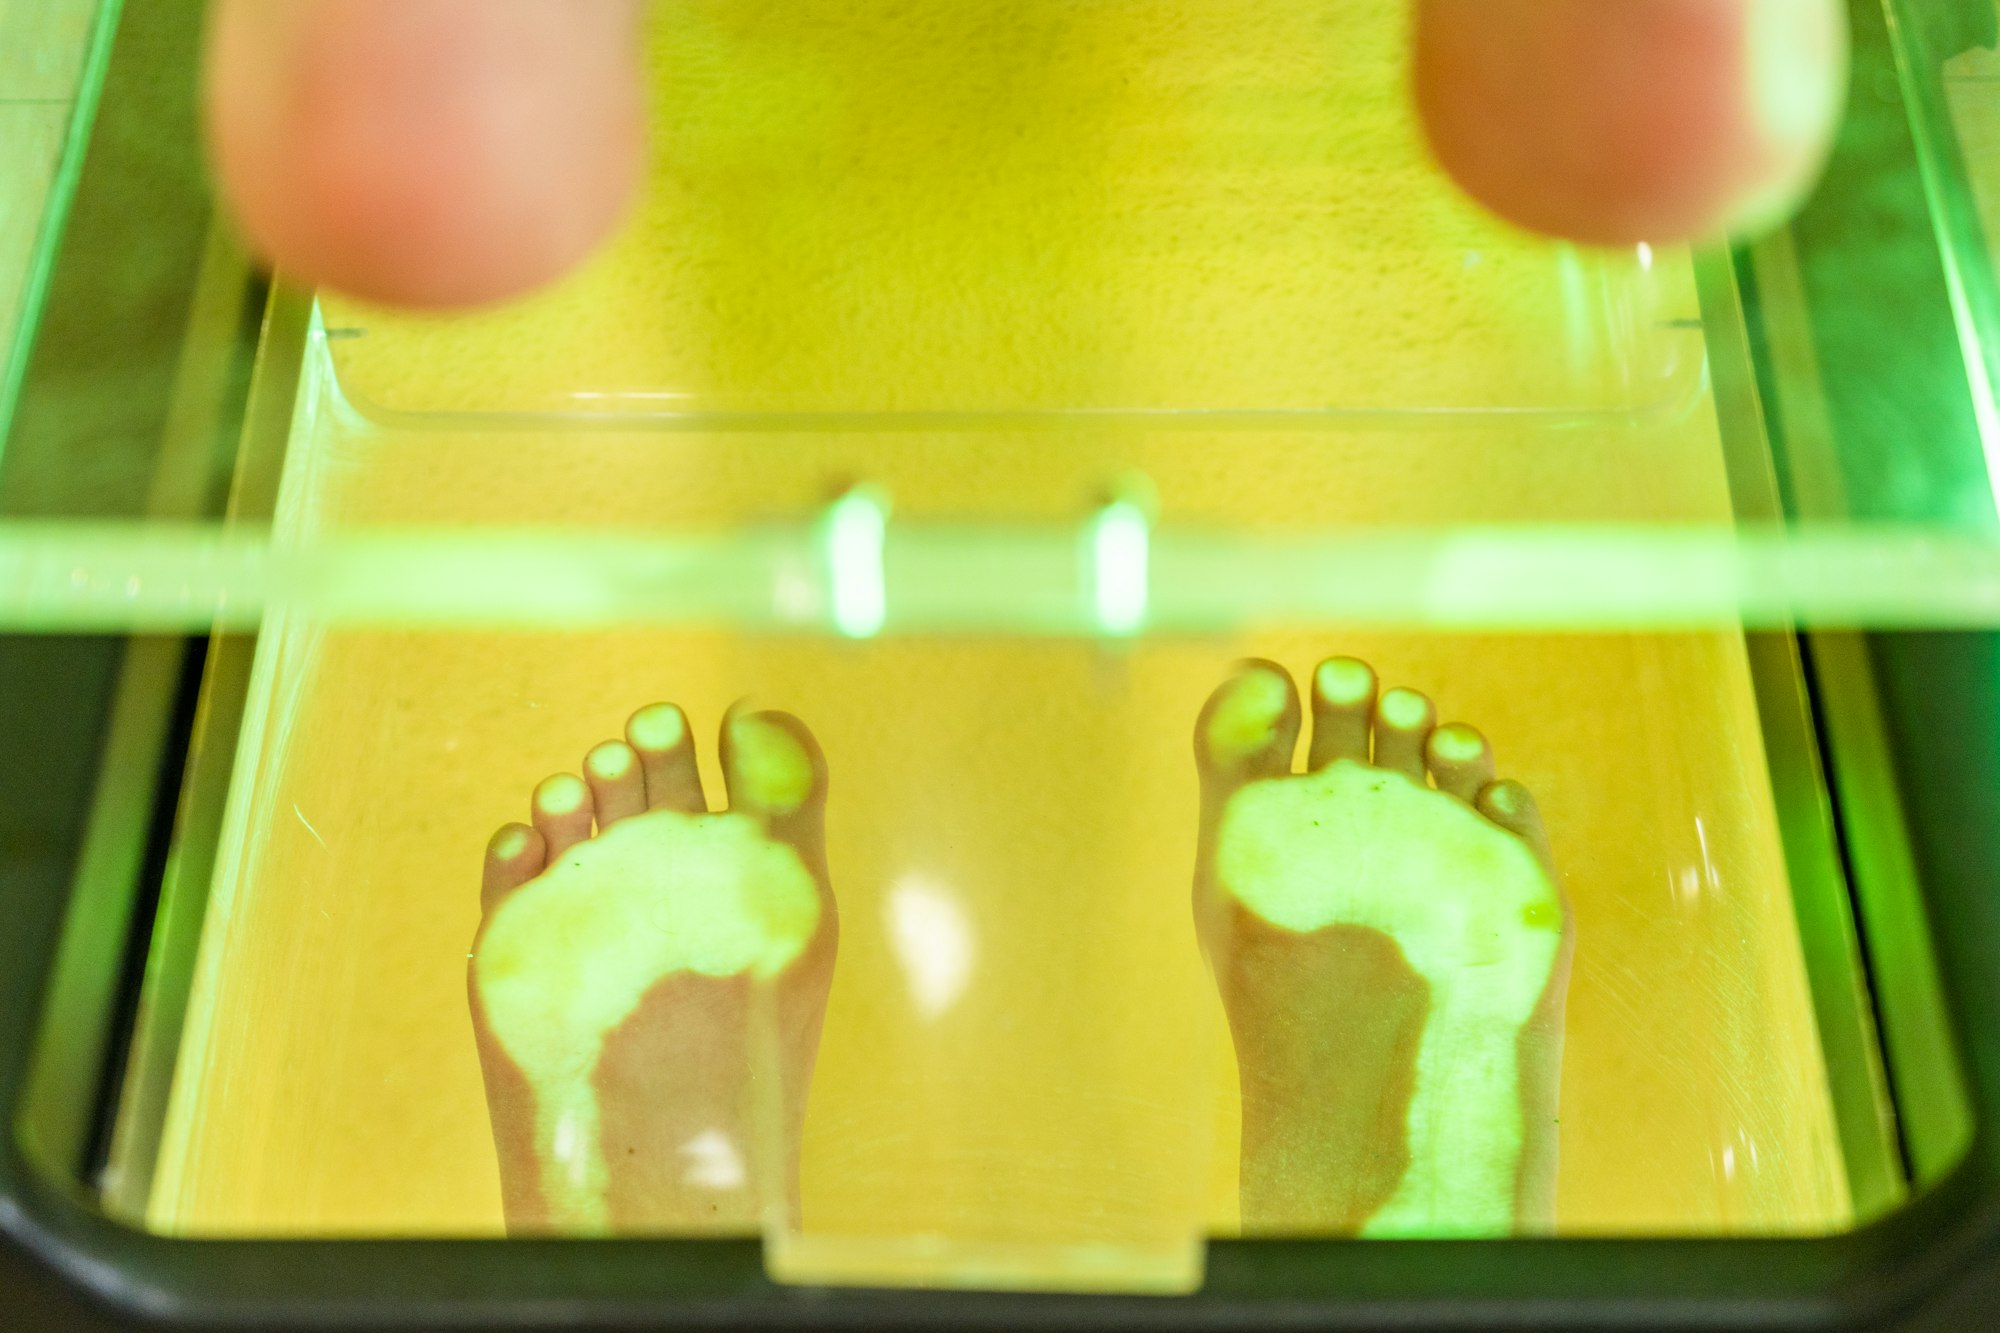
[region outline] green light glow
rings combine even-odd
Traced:
[[[1124,499],[1105,506],[1092,522],[1090,546],[1095,612],[1099,628],[1107,635],[1128,636],[1139,632],[1145,621],[1149,597],[1149,565],[1150,523],[1144,510],[1135,502]]]
[[[2000,540],[1915,527],[1865,526],[1792,531],[1749,527],[1350,530],[1322,536],[1157,530],[1149,538],[1148,632],[1217,634],[1269,623],[1452,629],[1664,630],[1753,627],[2000,629]],[[809,529],[772,527],[717,534],[646,537],[529,529],[500,535],[388,528],[289,549],[270,546],[264,534],[215,525],[0,524],[0,631],[33,633],[182,632],[253,628],[282,610],[326,624],[439,628],[701,624],[753,630],[824,628],[822,612],[785,603]],[[1078,585],[1076,527],[899,523],[895,560],[878,561],[880,522],[855,505],[843,560],[845,632],[972,632],[1088,636],[1102,633],[1090,592]]]
[[[838,632],[849,638],[867,639],[881,632],[888,613],[884,557],[889,506],[885,496],[873,488],[859,487],[848,492],[830,507],[824,520],[826,561],[833,623]]]

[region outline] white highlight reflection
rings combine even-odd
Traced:
[[[1698,815],[1694,822],[1698,845],[1700,849],[1704,887],[1709,894],[1719,893],[1723,887],[1721,876],[1715,862],[1703,820]]]
[[[553,1136],[553,1156],[562,1166],[569,1182],[573,1187],[585,1184],[590,1163],[582,1150],[586,1133],[574,1112],[564,1114],[558,1119]]]
[[[962,995],[970,976],[974,951],[973,931],[964,913],[949,892],[915,877],[907,877],[898,883],[887,898],[886,910],[892,943],[905,972],[912,1000],[920,1016],[930,1021],[944,1014]]]
[[[860,487],[845,494],[827,511],[825,539],[831,589],[831,610],[835,628],[848,638],[867,639],[880,632],[886,620],[885,542],[889,508],[885,497],[872,488]]]
[[[742,1189],[748,1176],[742,1157],[730,1137],[719,1129],[709,1129],[682,1145],[679,1151],[689,1164],[683,1176],[686,1184],[719,1191]]]
[[[1149,524],[1145,513],[1136,503],[1120,500],[1105,507],[1096,518],[1092,538],[1095,613],[1099,625],[1106,633],[1121,636],[1134,634],[1144,625],[1149,599]]]

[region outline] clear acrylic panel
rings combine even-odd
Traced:
[[[919,22],[887,3],[789,14],[725,4],[679,3],[661,9],[653,41],[655,160],[646,196],[620,241],[583,273],[543,297],[481,319],[439,322],[336,303],[327,316],[346,397],[365,413],[562,413],[602,417],[728,414],[1514,414],[1597,422],[1684,411],[1701,387],[1699,311],[1683,253],[1600,252],[1528,239],[1480,213],[1432,167],[1402,93],[1402,19],[1376,4],[1276,7],[1249,23],[1235,5],[1016,5],[1004,18],[940,8]]]

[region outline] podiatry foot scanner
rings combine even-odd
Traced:
[[[260,274],[215,213],[194,126],[202,6],[173,0],[37,0],[0,13],[0,1321],[17,1328],[1669,1328],[1993,1328],[2000,1289],[2000,58],[1993,0],[1853,0],[1853,103],[1826,180],[1794,223],[1732,246],[1587,249],[1526,237],[1478,211],[1430,163],[1406,100],[1401,9],[1378,0],[658,2],[649,17],[655,151],[644,200],[608,251],[545,293],[476,315],[414,317]]]

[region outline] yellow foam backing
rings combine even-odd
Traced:
[[[184,1233],[495,1233],[502,1219],[462,979],[484,839],[644,702],[678,700],[708,743],[727,705],[744,695],[806,718],[830,757],[829,855],[844,931],[802,1161],[808,1233],[1145,1246],[1235,1224],[1234,1072],[1188,908],[1197,810],[1191,728],[1206,693],[1247,653],[1305,672],[1325,653],[1357,654],[1481,728],[1542,803],[1578,922],[1562,1105],[1561,1227],[1570,1232],[1818,1230],[1849,1213],[1741,639],[1713,636],[1452,636],[1280,628],[1122,648],[973,637],[852,644],[695,631],[570,634],[333,633],[264,646],[270,692],[210,918],[153,1211],[157,1225]],[[1693,314],[1685,255],[1599,282],[1604,262],[1509,234],[1457,199],[1429,165],[1402,99],[1399,7],[1358,0],[1134,0],[1089,4],[701,2],[662,7],[656,51],[660,145],[652,193],[618,244],[574,280],[518,307],[463,321],[411,320],[328,301],[345,386],[392,425],[317,424],[294,442],[287,485],[292,522],[321,529],[395,522],[697,527],[804,512],[856,477],[885,486],[903,515],[1079,517],[1126,470],[1154,480],[1164,523],[1226,523],[1288,531],[1397,522],[1726,520],[1729,501],[1710,407],[1654,393],[1676,371],[1668,323]],[[795,412],[1351,406],[1377,415],[1305,428],[652,431],[427,418],[428,413],[660,408]],[[921,1002],[897,925],[911,900],[956,923],[969,964],[949,1005]]]

